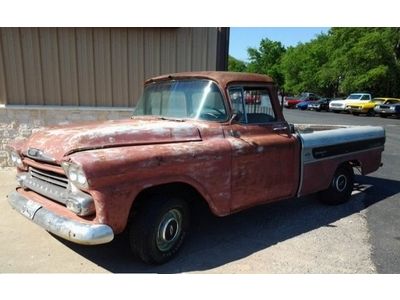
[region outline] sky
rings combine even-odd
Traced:
[[[318,34],[327,32],[330,28],[328,27],[267,27],[263,28],[257,27],[230,27],[229,54],[239,60],[248,61],[247,52],[248,47],[258,48],[261,39],[266,38],[275,41],[279,41],[286,47],[291,46],[295,46],[300,42],[307,42],[315,38]]]

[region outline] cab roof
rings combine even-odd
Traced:
[[[214,81],[223,88],[225,89],[227,85],[232,83],[247,82],[255,83],[253,82],[262,83],[274,83],[273,79],[266,75],[250,73],[235,72],[215,71],[200,71],[196,72],[189,72],[175,73],[167,74],[151,78],[145,81],[145,85],[154,82],[171,80],[178,79],[188,79],[193,78],[208,79]]]

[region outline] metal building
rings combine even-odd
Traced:
[[[153,76],[171,72],[205,70],[223,70],[227,68],[228,29],[224,28],[1,28],[0,49],[0,104],[98,106],[130,107],[135,104],[141,92],[144,80]]]

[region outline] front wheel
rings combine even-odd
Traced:
[[[162,196],[154,196],[146,199],[147,205],[140,207],[134,216],[130,228],[130,243],[133,253],[146,263],[155,264],[161,264],[166,262],[173,258],[180,248],[188,231],[189,225],[189,209],[187,204],[183,199],[172,197],[167,199]]]
[[[341,165],[336,171],[331,182],[330,186],[325,190],[319,193],[319,197],[320,201],[326,204],[331,205],[336,205],[341,204],[346,202],[350,199],[353,188],[354,180],[354,175],[353,168],[349,165]]]

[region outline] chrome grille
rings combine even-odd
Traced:
[[[332,103],[331,106],[334,107],[340,107],[343,105],[339,103]]]
[[[30,166],[29,171],[30,175],[34,178],[36,178],[56,185],[60,187],[62,187],[66,189],[68,186],[68,181],[67,177],[56,173],[43,170],[39,170],[35,168],[31,167]]]
[[[65,205],[68,194],[68,181],[67,177],[50,171],[43,170],[39,170],[33,167],[29,167],[29,171],[23,179],[20,184],[24,187],[32,190],[44,196],[54,200]]]

